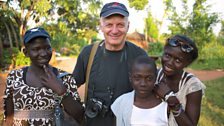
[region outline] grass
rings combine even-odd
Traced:
[[[1,112],[0,115],[0,126],[2,125],[3,114]]]
[[[199,59],[194,62],[190,65],[190,69],[191,68],[195,70],[209,70],[220,69],[224,69],[224,58],[220,59]]]
[[[208,81],[204,82],[206,86],[205,97],[203,98],[202,105],[201,116],[199,122],[199,126],[224,126],[224,91],[223,87],[224,77],[216,80],[210,81]]]

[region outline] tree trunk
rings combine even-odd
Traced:
[[[2,70],[3,64],[3,43],[0,35],[0,72]]]
[[[17,34],[13,25],[12,21],[9,22],[11,23],[9,23],[14,37],[17,49],[18,47],[18,50],[20,46],[18,40]]]
[[[7,22],[3,22],[6,28],[8,36],[10,46],[11,50],[13,48],[12,37],[11,32],[9,26],[5,23]]]

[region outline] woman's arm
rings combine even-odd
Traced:
[[[187,100],[186,107],[185,111],[181,110],[183,111],[176,117],[175,118],[175,119],[179,126],[197,126],[199,120],[201,107],[202,94],[202,90],[200,90],[198,91],[187,95]],[[172,98],[168,99],[168,103],[169,105],[169,100],[170,100],[173,98],[171,97]]]
[[[193,92],[187,95],[187,101],[185,109],[185,111],[181,108],[179,107],[182,107],[179,102],[179,101],[175,95],[174,96],[170,96],[167,100],[169,107],[171,111],[175,111],[175,119],[178,124],[178,125],[183,126],[197,126],[199,120],[201,107],[202,94],[202,90],[198,90],[200,91]],[[169,94],[172,90],[164,83],[163,82],[159,84],[161,85],[156,86],[154,90],[157,94],[159,96],[163,99],[165,100],[165,96]]]
[[[78,123],[82,123],[82,122],[84,118],[84,108],[77,90],[77,86],[75,81],[71,74],[69,74],[63,77],[62,78],[63,83],[66,88],[66,92],[63,97],[62,99],[62,103],[64,108],[67,113],[75,119]]]
[[[84,118],[84,108],[81,102],[80,102],[76,100],[74,100],[74,99],[71,95],[67,95],[69,96],[64,97],[62,101],[63,106],[66,112],[71,116],[79,123],[81,124]]]
[[[13,99],[10,95],[10,97],[4,98],[4,115],[3,126],[12,126],[13,124],[13,116],[14,112],[13,103]]]

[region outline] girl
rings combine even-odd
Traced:
[[[184,71],[184,68],[190,65],[198,56],[198,50],[194,42],[189,38],[183,35],[176,35],[168,39],[164,47],[164,52],[162,58],[162,67],[159,71],[157,76],[157,80],[158,84],[155,88],[156,93],[168,103],[169,108],[171,111],[169,117],[169,125],[172,126],[184,125],[185,126],[197,126],[200,115],[201,103],[202,97],[205,87],[203,83],[196,77],[188,72]]]

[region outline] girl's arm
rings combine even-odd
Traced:
[[[197,126],[199,120],[201,107],[202,94],[202,90],[200,90],[198,91],[187,95],[187,102],[185,111],[183,110],[179,111],[181,112],[175,116],[174,115],[176,122],[177,122],[179,126]],[[172,97],[168,99],[168,105],[170,101],[173,101],[171,100],[177,97]],[[178,112],[180,108],[176,108],[176,109]]]

